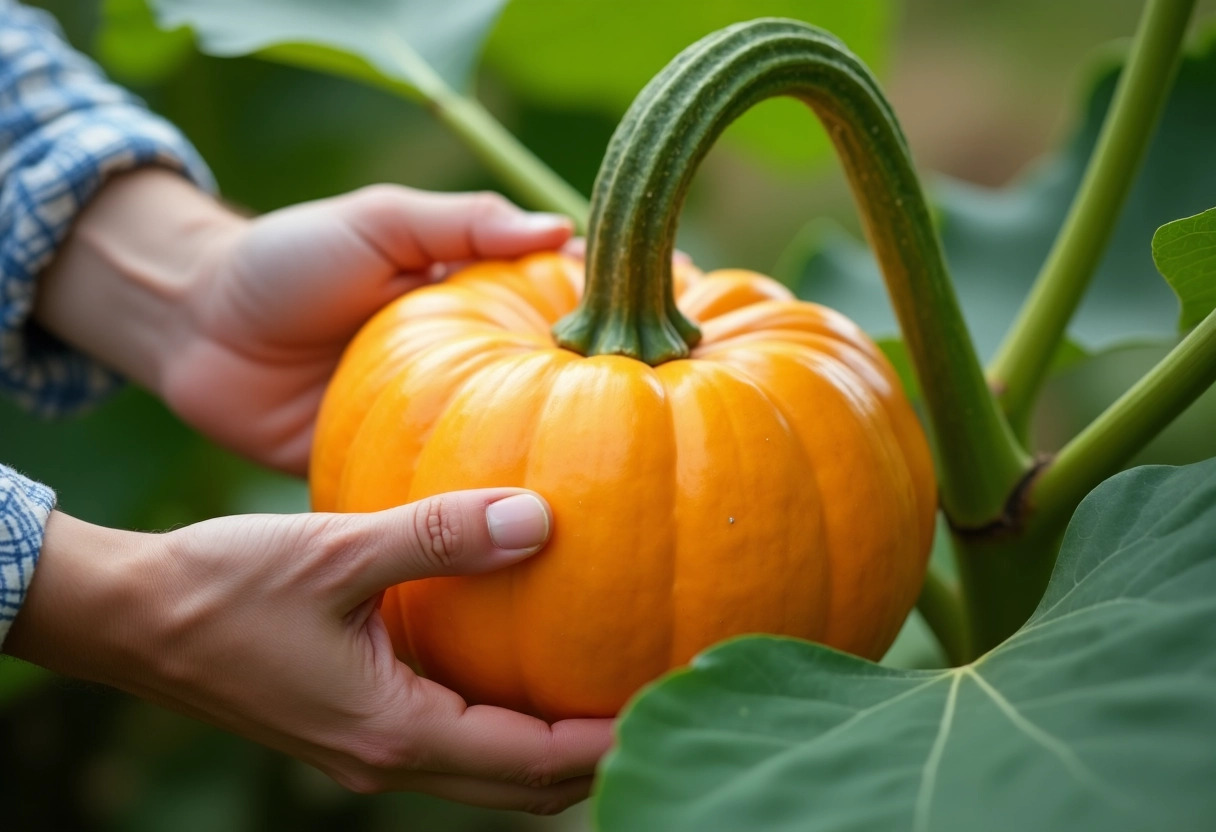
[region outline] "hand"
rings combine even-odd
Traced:
[[[44,326],[159,394],[183,420],[216,441],[259,462],[299,475],[306,471],[314,420],[325,386],[347,342],[366,319],[394,297],[434,280],[437,267],[473,259],[514,258],[535,250],[560,247],[570,235],[570,221],[553,215],[525,213],[494,193],[437,195],[389,185],[372,186],[346,195],[291,207],[250,221],[237,216],[174,174],[147,168],[114,180],[86,207],[60,255],[41,281],[36,316]]]
[[[483,572],[534,554],[549,534],[549,509],[535,494],[518,489],[491,489],[450,494],[373,514],[250,515],[211,520],[158,536],[104,529],[56,512],[48,525],[43,551],[28,597],[6,641],[6,651],[65,674],[108,684],[242,735],[310,763],[354,791],[415,790],[485,806],[553,813],[587,796],[594,766],[610,744],[610,720],[568,720],[552,725],[502,708],[467,705],[458,695],[416,675],[395,657],[375,601],[385,586],[425,577]]]

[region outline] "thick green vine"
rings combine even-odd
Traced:
[[[646,87],[623,120],[610,145],[594,190],[588,245],[588,287],[580,308],[554,327],[558,343],[583,354],[626,354],[654,364],[686,355],[696,334],[675,307],[671,289],[671,263],[677,215],[697,166],[726,126],[753,105],[773,96],[790,95],[807,103],[824,123],[842,161],[883,273],[925,396],[937,453],[943,505],[952,523],[963,527],[984,525],[1002,512],[1008,494],[1030,466],[989,392],[967,332],[903,135],[872,74],[838,39],[803,22],[763,18],[729,27],[689,47]]]

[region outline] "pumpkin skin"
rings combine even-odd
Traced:
[[[549,329],[580,300],[583,263],[558,254],[541,254],[510,262],[485,262],[400,298],[368,322],[348,348],[327,392],[318,420],[310,476],[314,510],[376,511],[452,490],[499,486],[529,487],[547,497],[554,513],[552,537],[540,554],[493,574],[414,581],[388,589],[380,610],[399,656],[424,674],[475,702],[507,707],[549,719],[613,716],[640,686],[729,635],[762,632],[806,638],[876,660],[889,647],[919,593],[934,529],[936,489],[927,441],[891,366],[861,330],[836,311],[794,299],[785,287],[761,275],[736,270],[701,273],[677,266],[674,281],[678,308],[703,331],[690,357],[654,366],[616,354],[586,357],[556,346]]]

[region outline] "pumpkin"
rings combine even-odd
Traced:
[[[809,639],[877,660],[890,645],[919,593],[933,534],[936,500],[932,460],[922,429],[887,359],[857,326],[831,309],[795,299],[781,284],[753,272],[672,266],[674,218],[697,162],[728,120],[741,111],[737,100],[689,106],[672,91],[696,92],[754,66],[765,37],[742,28],[742,60],[722,66],[721,50],[695,45],[647,88],[618,130],[596,184],[586,262],[550,252],[510,262],[482,262],[387,305],[352,340],[328,389],[318,420],[310,477],[316,511],[375,511],[451,490],[495,486],[526,486],[546,496],[555,516],[551,540],[539,554],[496,573],[415,581],[388,589],[380,609],[400,658],[473,702],[499,705],[551,719],[614,715],[640,686],[719,640],[741,633],[773,633]]]

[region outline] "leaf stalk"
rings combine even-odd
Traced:
[[[1133,40],[1129,60],[1121,74],[1111,104],[1077,194],[1030,293],[988,369],[988,377],[1004,411],[1020,437],[1026,435],[1035,402],[1052,359],[1102,257],[1155,130],[1177,70],[1185,31],[1195,0],[1151,0],[1146,5]]]

